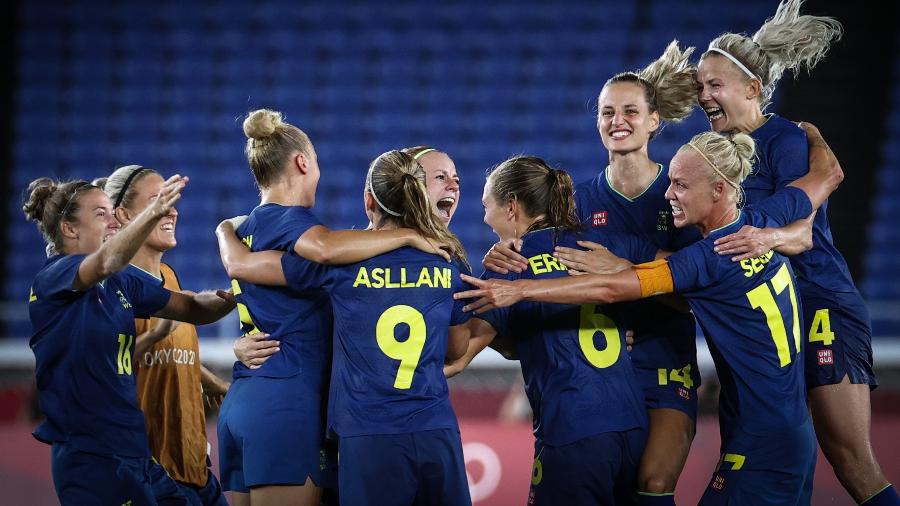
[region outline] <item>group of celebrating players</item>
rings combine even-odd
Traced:
[[[596,177],[575,186],[569,174],[533,156],[514,156],[490,170],[483,189],[484,220],[500,239],[484,258],[485,275],[473,278],[463,247],[448,228],[459,201],[459,178],[448,154],[426,146],[389,151],[373,159],[363,180],[368,230],[329,230],[313,214],[320,171],[310,137],[272,110],[253,110],[244,121],[247,159],[262,199],[248,216],[223,221],[216,231],[222,261],[232,281],[231,291],[186,292],[161,256],[176,246],[177,203],[189,179],[134,165],[119,168],[105,180],[58,182],[43,177],[31,183],[24,211],[47,241],[48,259],[32,284],[29,300],[40,407],[46,417],[34,436],[52,447],[53,481],[62,504],[225,504],[224,489],[236,505],[471,505],[457,419],[450,403],[446,378],[460,373],[488,345],[520,363],[534,419],[535,454],[528,505],[674,504],[674,491],[695,434],[698,376],[694,319],[706,337],[722,388],[719,398],[721,457],[700,504],[810,505],[817,441],[849,494],[860,504],[900,505],[897,494],[880,470],[869,442],[869,391],[877,385],[872,369],[871,330],[864,304],[832,239],[826,215],[827,199],[844,178],[840,166],[816,128],[764,112],[784,70],[812,69],[842,32],[835,19],[798,14],[803,0],[785,0],[754,36],[727,33],[713,40],[695,65],[674,40],[646,69],[613,75],[599,93],[597,126],[610,162]],[[236,341],[233,384],[219,379],[200,364],[195,327],[219,319],[237,307],[243,336]],[[693,136],[665,166],[650,159],[647,147],[664,123],[685,119],[699,103],[713,130]],[[220,483],[209,469],[202,395],[219,410]]]

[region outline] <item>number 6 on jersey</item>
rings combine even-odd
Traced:
[[[420,359],[426,338],[426,327],[423,315],[413,307],[405,305],[397,305],[389,308],[380,316],[376,325],[376,340],[379,347],[385,355],[400,362],[394,385],[398,389],[410,389],[414,373]],[[395,335],[396,327],[401,324],[406,324],[409,329],[409,337],[404,341],[398,341]]]

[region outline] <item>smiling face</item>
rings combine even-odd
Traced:
[[[714,186],[709,177],[709,167],[699,154],[691,149],[682,149],[671,160],[669,169],[670,185],[667,190],[665,196],[669,201],[672,208],[672,215],[675,226],[681,228],[702,223],[709,217],[715,203]]]
[[[617,82],[605,86],[598,99],[598,112],[597,127],[604,145],[610,152],[619,153],[626,153],[645,148],[650,140],[651,133],[659,128],[659,112],[650,112],[645,93],[641,85],[633,82]]]
[[[71,251],[64,251],[68,254],[89,254],[99,250],[103,243],[120,230],[120,225],[112,211],[112,203],[106,194],[102,190],[94,188],[80,192],[77,196],[79,209],[75,221],[68,223],[75,237],[76,244]]]
[[[157,196],[164,182],[163,178],[155,173],[150,173],[139,178],[136,182],[132,183],[135,193],[129,205],[129,211],[132,219],[149,206]],[[175,247],[177,243],[175,235],[178,213],[173,207],[168,215],[161,219],[154,230],[149,234],[144,244],[157,251],[164,252]]]
[[[719,132],[741,131],[739,126],[747,123],[752,114],[760,109],[758,93],[753,91],[751,82],[746,75],[732,62],[723,56],[713,53],[703,58],[699,63],[697,76],[699,94],[698,98],[700,106],[708,116],[712,130]]]
[[[458,206],[460,191],[459,178],[453,161],[444,152],[432,151],[418,158],[419,163],[425,171],[426,177],[426,186],[429,199],[435,211],[445,224],[449,224]]]
[[[490,180],[485,184],[482,202],[484,209],[484,223],[491,227],[500,240],[504,240],[517,238],[516,222],[509,203],[499,203],[493,195]]]

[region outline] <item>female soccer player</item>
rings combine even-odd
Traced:
[[[196,327],[167,320],[138,318],[135,322],[136,331],[135,350],[139,405],[144,413],[151,453],[173,480],[181,494],[188,498],[191,505],[227,505],[218,480],[208,467],[206,424],[203,397],[211,404],[219,404],[230,386],[201,364]],[[137,165],[130,165],[118,169],[103,181],[103,189],[113,203],[114,215],[124,228],[150,205],[165,181],[155,170]],[[151,277],[150,281],[175,291],[182,291],[177,274],[169,265],[162,262],[163,254],[177,245],[175,232],[178,216],[174,206],[148,236],[130,263]],[[157,498],[161,489],[157,486]]]
[[[645,239],[661,250],[674,251],[700,238],[693,229],[677,229],[672,224],[670,208],[664,196],[668,181],[668,168],[649,158],[648,145],[661,129],[663,121],[677,122],[688,116],[696,103],[695,67],[687,63],[693,48],[680,51],[676,41],[672,41],[661,57],[639,72],[626,72],[615,75],[606,82],[599,96],[597,126],[602,140],[609,153],[609,166],[596,177],[577,186],[575,192],[578,215],[583,225],[599,230],[633,234]],[[700,381],[696,355],[695,323],[692,315],[651,299],[631,306],[635,345],[631,355],[646,402],[650,422],[648,439],[639,470],[638,489],[642,504],[671,504],[676,484],[688,455],[695,430],[697,410],[697,391]],[[557,249],[556,255],[570,267],[588,269],[580,260],[589,260],[590,256],[579,254],[579,249]]]
[[[29,311],[34,330],[30,343],[35,356],[39,404],[47,419],[34,432],[36,439],[52,445],[52,469],[56,492],[62,504],[156,504],[149,474],[152,466],[144,419],[137,403],[133,367],[135,335],[134,316],[155,316],[201,324],[218,320],[233,308],[234,304],[209,292],[188,296],[147,281],[146,277],[128,264],[148,236],[171,211],[188,179],[175,175],[162,185],[157,196],[121,233],[109,198],[97,187],[85,181],[58,183],[42,177],[29,185],[30,197],[22,209],[28,218],[36,222],[48,245],[48,260],[33,282],[29,299]]]
[[[817,170],[796,181],[780,197],[780,206],[771,206],[770,215],[738,210],[742,180],[750,173],[754,150],[752,138],[738,134],[732,140],[715,133],[698,134],[676,154],[670,165],[668,194],[676,227],[697,226],[704,238],[662,260],[636,266],[611,275],[588,275],[546,280],[509,281],[465,279],[481,289],[456,294],[456,298],[482,297],[464,309],[480,312],[496,307],[504,307],[523,300],[562,303],[611,303],[675,291],[686,297],[706,335],[722,385],[719,408],[723,457],[700,504],[808,504],[816,450],[811,424],[804,404],[805,394],[802,373],[799,310],[790,263],[775,251],[738,263],[714,253],[714,241],[746,224],[781,226],[809,215],[837,185],[838,180]]]
[[[232,284],[244,333],[266,333],[281,349],[255,369],[236,361],[234,368],[234,381],[219,414],[220,465],[223,487],[234,492],[233,499],[239,505],[291,504],[318,505],[322,485],[331,486],[333,463],[323,449],[325,430],[322,408],[331,353],[332,316],[327,294],[320,290],[292,290],[282,287],[260,286],[235,280]],[[311,211],[320,174],[316,152],[307,135],[295,126],[284,122],[281,113],[263,109],[251,112],[244,121],[247,159],[261,194],[261,203],[237,229],[238,237],[254,251],[274,249],[293,252],[318,262],[356,261],[411,244],[432,252],[436,249],[412,230],[354,231],[331,231],[322,225]]]
[[[528,504],[543,505],[631,504],[637,487],[637,469],[646,439],[647,418],[642,394],[624,344],[625,316],[613,307],[523,303],[482,315],[466,324],[472,335],[466,355],[446,368],[448,376],[460,371],[499,334],[511,338],[521,363],[526,391],[534,416],[535,460]],[[488,176],[484,190],[485,221],[503,241],[522,239],[521,253],[527,258],[528,268],[524,273],[486,274],[507,279],[546,279],[568,276],[567,269],[552,256],[555,245],[576,246],[576,241],[586,239],[601,241],[620,254],[638,263],[654,259],[658,248],[639,238],[603,230],[581,234],[582,226],[576,214],[571,177],[563,171],[549,167],[539,158],[518,156],[501,163]]]
[[[845,261],[833,244],[825,203],[812,220],[812,250],[790,258],[798,279],[798,289],[802,300],[806,354],[806,377],[810,406],[819,443],[842,484],[855,501],[870,504],[900,504],[900,499],[881,471],[870,443],[870,392],[877,384],[872,368],[871,327],[867,308],[852,279]],[[774,114],[764,114],[779,79],[785,70],[810,69],[823,58],[831,43],[842,35],[841,25],[833,18],[799,15],[802,0],[784,0],[774,15],[751,37],[728,33],[713,40],[699,62],[700,104],[708,116],[713,129],[720,132],[741,132],[751,134],[759,147],[759,167],[744,183],[748,203],[764,210],[764,200],[807,172],[806,140],[797,126]],[[741,259],[754,256],[795,239],[775,230],[748,226],[734,235],[722,238],[717,245],[720,253]]]
[[[458,206],[460,195],[460,189],[459,180],[453,160],[446,153],[425,145],[402,149],[404,153],[411,155],[424,169],[426,176],[426,188],[432,208],[443,220],[448,227]],[[270,339],[264,334],[254,334],[236,340],[234,344],[234,352],[238,360],[251,369],[258,368],[272,355],[280,350],[278,341]]]
[[[431,240],[449,245],[455,263],[407,247],[357,263],[329,268],[289,254],[271,252],[251,253],[235,239],[227,221],[216,231],[228,275],[255,283],[286,285],[293,290],[327,289],[335,312],[334,359],[328,408],[328,431],[338,437],[341,460],[339,478],[341,503],[357,505],[470,504],[458,427],[442,371],[445,358],[456,359],[466,350],[466,334],[457,327],[469,318],[452,299],[452,293],[463,288],[457,263],[464,262],[464,249],[430,207],[424,185],[424,171],[410,155],[394,150],[377,157],[369,168],[364,195],[366,212],[376,231],[408,226]]]
[[[429,146],[417,146],[403,149],[404,153],[411,155],[424,169],[426,176],[426,189],[432,206],[447,226],[449,225],[458,206],[460,195],[460,181],[453,161],[446,153]]]

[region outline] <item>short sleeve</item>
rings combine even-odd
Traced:
[[[707,250],[712,251],[704,242],[698,242],[672,254],[667,259],[672,276],[675,293],[687,293],[701,289],[711,285],[714,281],[715,259],[708,258]]]
[[[134,313],[137,318],[148,318],[166,306],[171,298],[172,292],[162,286],[162,282],[146,274],[139,272],[134,266],[130,266],[121,272],[114,275],[121,281],[126,291]]]
[[[300,292],[312,289],[321,288],[325,287],[329,282],[332,269],[327,266],[313,262],[297,255],[294,251],[287,251],[282,257],[281,262],[287,284],[290,289]]]
[[[798,187],[788,186],[778,190],[775,194],[749,206],[747,210],[765,215],[769,220],[773,221],[775,226],[785,226],[796,221],[807,218],[813,211],[811,201],[805,192]]]
[[[292,231],[297,234],[298,238],[311,228],[315,226],[320,226],[322,223],[310,208],[299,206],[291,208],[290,221],[292,225]]]
[[[574,196],[575,208],[578,218],[581,223],[586,223],[588,219],[589,208],[587,200],[590,189],[589,185],[585,183],[580,183],[575,187]]]
[[[809,170],[809,153],[808,140],[804,131],[798,127],[784,129],[771,140],[770,147],[767,154],[769,167],[772,171],[776,192],[792,182],[807,174]]]
[[[40,298],[50,298],[63,294],[76,292],[73,286],[77,276],[78,270],[86,255],[67,255],[54,262],[41,272],[35,281],[34,287],[34,295]]]

